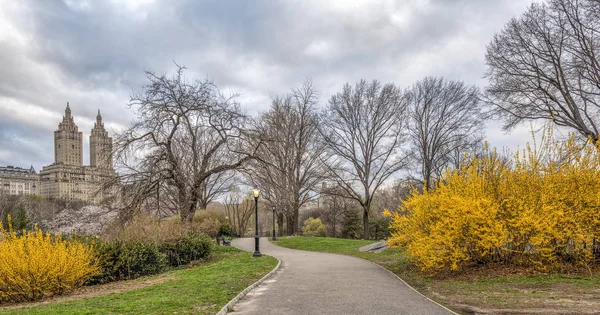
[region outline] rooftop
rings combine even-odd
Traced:
[[[37,174],[37,173],[33,167],[33,166],[27,169],[19,167],[17,167],[10,165],[6,165],[8,166],[0,166],[0,173],[13,173],[32,174]]]

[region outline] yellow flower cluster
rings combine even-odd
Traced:
[[[25,231],[18,233],[12,229],[9,217],[9,230],[4,229],[0,223],[0,302],[17,302],[30,301],[65,292],[80,286],[88,279],[99,271],[92,245],[74,241],[68,241],[59,236],[44,233],[36,226],[35,231]]]
[[[448,170],[434,189],[422,192],[415,190],[394,213],[384,213],[392,217],[392,236],[388,245],[405,247],[412,260],[425,271],[456,270],[474,263],[502,263],[531,266],[541,269],[550,269],[566,262],[581,264],[590,264],[599,253],[600,229],[600,156],[598,148],[590,142],[579,145],[572,134],[568,141],[559,142],[553,139],[551,131],[546,131],[539,146],[534,144],[511,158],[503,159],[494,151],[487,149],[483,157],[471,157],[458,169]]]

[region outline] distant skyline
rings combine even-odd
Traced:
[[[272,96],[283,94],[309,77],[320,92],[321,105],[347,82],[353,83],[363,78],[395,83],[404,89],[425,76],[441,76],[485,88],[485,46],[510,18],[520,15],[532,1],[525,0],[387,1],[304,1],[183,1],[134,0],[126,1],[66,1],[0,0],[0,146],[0,165],[12,165],[27,168],[32,165],[38,170],[54,161],[53,136],[69,102],[76,122],[84,137],[84,163],[89,163],[89,135],[99,108],[111,137],[135,117],[126,105],[132,92],[138,92],[146,82],[144,70],[162,73],[173,71],[173,61],[188,68],[187,77],[209,78],[222,89],[242,93],[239,102],[250,115],[267,110]],[[486,131],[486,137],[492,146],[514,149],[530,139],[528,127],[523,126],[505,135],[498,122],[489,122]]]

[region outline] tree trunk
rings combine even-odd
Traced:
[[[277,214],[278,232],[279,237],[284,235],[284,216],[281,212]]]
[[[179,206],[181,219],[183,223],[191,223],[195,212],[195,202],[190,203],[186,197],[187,197],[185,193],[180,188],[179,197]]]
[[[201,210],[206,210],[207,208],[208,202],[207,202],[204,200],[199,200],[198,204],[198,208]]]
[[[424,172],[423,176],[425,184],[425,188],[428,190],[430,190],[431,186],[431,168],[428,161],[425,161],[425,165]]]
[[[294,213],[293,217],[294,227],[294,234],[298,234],[296,233],[300,230],[299,225],[299,206],[297,205],[295,205]]]
[[[286,232],[287,236],[292,236],[293,234],[293,227],[292,220],[293,220],[289,214],[286,217]]]
[[[193,219],[194,215],[194,211],[189,211],[189,209],[187,208],[183,210],[180,213],[182,223],[191,223]]]
[[[288,207],[286,212],[287,226],[287,235],[290,236],[296,235],[298,231],[298,219],[296,211],[296,209]]]
[[[336,230],[337,220],[335,216],[334,216],[332,224],[332,237],[336,238]]]
[[[363,219],[364,237],[362,237],[366,240],[368,240],[370,239],[369,234],[369,206],[367,205],[365,205],[363,210]]]

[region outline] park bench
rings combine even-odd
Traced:
[[[219,232],[216,236],[216,241],[218,245],[229,246],[231,246],[231,241],[227,236],[231,237],[231,236],[235,237],[237,236],[234,232],[233,234],[227,233],[223,233]]]
[[[231,239],[230,241],[227,237],[223,236],[222,238],[222,242],[223,246],[231,246]]]

